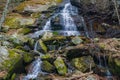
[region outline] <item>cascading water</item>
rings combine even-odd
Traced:
[[[27,76],[24,77],[23,80],[28,80],[36,78],[38,75],[38,74],[42,73],[41,74],[47,74],[43,72],[42,72],[41,67],[42,59],[41,61],[40,57],[36,58],[36,59],[32,64],[28,73]],[[37,50],[38,44],[38,40],[35,44],[34,48],[34,52],[39,52],[40,56],[41,56],[44,55]]]
[[[59,15],[61,15],[62,18],[61,19],[62,24],[63,28],[63,30],[61,30],[55,31],[62,35],[67,36],[75,35],[74,36],[80,35],[79,31],[77,31],[77,26],[76,26],[72,17],[74,15],[78,15],[78,11],[76,7],[72,6],[70,2],[68,3],[66,3],[63,9],[64,10],[62,10],[58,13],[57,13],[48,19],[48,20],[42,30],[38,31],[33,34],[32,35],[33,38],[38,37],[43,34],[43,33],[47,31],[52,32],[51,27],[53,27],[51,24],[51,20],[58,16]]]
[[[77,35],[81,35],[80,34],[77,30],[77,26],[76,26],[72,17],[70,16],[73,15],[79,15],[77,14],[78,12],[77,8],[71,5],[71,3],[67,3],[64,8],[61,12],[62,18],[63,22],[62,20],[64,29],[65,30],[61,31],[63,34],[63,35],[68,36],[75,35],[73,36]]]

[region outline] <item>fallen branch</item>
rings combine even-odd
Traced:
[[[93,74],[93,71],[90,71],[92,72],[81,74],[83,75],[76,75],[69,78],[66,79],[68,80],[77,80],[83,77]]]

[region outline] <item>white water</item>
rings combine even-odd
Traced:
[[[77,14],[78,12],[77,8],[71,5],[71,3],[67,3],[61,13],[62,17],[63,22],[62,20],[64,28],[64,29],[62,33],[63,33],[63,35],[68,36],[75,35],[73,36],[77,35],[81,35],[80,34],[77,30],[77,26],[75,24],[73,19],[71,15],[79,15]]]
[[[74,36],[80,35],[79,31],[77,31],[77,26],[75,24],[73,19],[71,15],[78,15],[78,11],[76,7],[72,6],[71,3],[66,3],[63,9],[63,11],[62,9],[60,13],[56,13],[56,14],[49,18],[42,30],[38,31],[33,34],[32,35],[33,38],[39,37],[39,36],[44,34],[44,32],[49,31],[49,32],[53,32],[51,29],[52,25],[51,27],[51,20],[55,18],[56,16],[61,15],[62,19],[61,20],[63,21],[61,21],[63,25],[63,30],[58,31],[60,30],[57,31],[57,32],[62,35],[67,36],[75,35]]]
[[[27,76],[26,76],[22,79],[25,80],[35,79],[38,75],[39,74],[41,73],[42,74],[47,74],[43,72],[42,72],[41,67],[42,60],[39,58],[41,57],[37,58],[36,59],[30,66],[30,69],[28,73],[27,72]],[[37,50],[38,44],[38,40],[35,44],[34,49],[35,52],[39,52],[40,56],[41,56],[44,55]]]
[[[36,78],[41,71],[42,73],[40,66],[41,68],[41,64],[42,62],[40,58],[37,59],[33,62],[31,66],[31,71],[30,69],[27,75],[27,76],[24,77],[23,80],[28,80]]]

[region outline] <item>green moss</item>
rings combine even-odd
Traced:
[[[117,66],[120,66],[120,59],[115,58],[117,59],[114,60]]]
[[[19,28],[20,24],[20,23],[17,17],[7,17],[5,21],[4,25],[9,27],[10,28]]]
[[[33,61],[34,59],[34,55],[33,54],[25,53],[24,55],[24,59],[23,57],[25,63],[29,63]]]
[[[41,15],[39,12],[37,13],[33,13],[32,12],[31,17],[36,18],[40,17]]]
[[[89,69],[90,63],[92,68],[93,67],[95,66],[92,56],[91,58],[91,56],[87,56],[85,57],[84,55],[83,57],[77,58],[72,59],[72,64],[74,67],[82,72],[84,72]]]
[[[44,60],[49,59],[51,58],[51,54],[46,54],[42,56],[41,55],[41,59],[46,59]]]
[[[52,64],[47,61],[43,61],[41,65],[42,70],[48,72],[53,72],[55,68],[54,67]]]
[[[16,76],[16,74],[14,73],[11,78],[11,80],[15,80]]]
[[[63,0],[55,0],[57,3],[61,3]]]
[[[48,50],[45,44],[44,44],[42,40],[39,40],[39,44],[44,52],[47,53]]]
[[[22,56],[14,51],[13,50],[9,50],[9,56],[7,60],[5,60],[2,64],[2,70],[8,71],[7,72],[7,76],[6,74],[4,78],[2,79],[7,80],[8,80],[13,73],[15,69],[16,69],[21,66],[23,65],[19,64],[22,62]]]
[[[67,74],[67,68],[62,58],[60,57],[58,57],[54,62],[54,64],[59,74],[64,76],[65,75]]]
[[[20,28],[18,31],[19,34],[25,34],[23,35],[30,33],[31,31],[31,29],[29,28]]]

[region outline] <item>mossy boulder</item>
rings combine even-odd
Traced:
[[[47,10],[48,8],[52,6],[57,5],[57,4],[62,2],[62,0],[30,0],[22,2],[19,6],[17,6],[14,10],[21,13],[26,11],[29,12],[39,12]]]
[[[91,66],[91,68],[95,67],[95,64],[92,57],[90,56],[83,56],[83,57],[71,59],[73,60],[71,62],[74,67],[82,72],[86,72],[88,70],[89,71]]]
[[[47,60],[52,58],[51,54],[46,54],[42,56],[41,57],[42,60]]]
[[[72,40],[73,44],[77,45],[83,42],[83,40],[79,37],[74,37]]]
[[[6,60],[5,60],[1,63],[0,64],[1,64],[0,67],[0,73],[1,71],[7,73],[5,75],[1,76],[0,75],[0,79],[5,80],[9,80],[11,76],[14,72],[17,73],[18,71],[18,73],[23,71],[24,67],[23,69],[23,62],[22,64],[23,60],[22,56],[23,55],[19,54],[13,50],[9,50],[9,54]]]
[[[108,64],[112,73],[115,75],[116,75],[120,76],[120,58],[109,58],[109,63]]]
[[[15,46],[23,45],[26,41],[27,42],[29,38],[28,37],[21,34],[13,33],[15,34],[10,35],[9,37],[9,41],[13,43],[14,47]]]
[[[29,47],[33,49],[34,49],[35,41],[34,39],[30,38],[29,37],[27,44],[28,42]]]
[[[54,62],[54,64],[56,68],[58,73],[61,75],[65,76],[67,73],[67,68],[62,58],[61,57],[57,57],[57,58]]]
[[[41,67],[43,71],[51,73],[52,72],[56,69],[55,68],[52,64],[47,61],[43,61],[41,65]]]
[[[23,55],[23,59],[25,63],[31,63],[34,59],[34,55],[30,53],[24,53]]]
[[[12,14],[8,16],[5,21],[3,25],[3,27],[6,27],[10,29],[14,29],[23,27],[33,25],[35,21],[35,19],[33,18],[28,17],[30,18],[27,17],[23,17],[20,15],[14,14],[16,15]]]
[[[30,33],[32,30],[29,28],[22,28],[18,29],[18,34],[23,34],[24,35]]]
[[[47,47],[41,39],[40,38],[39,42],[40,48],[44,51],[42,52],[47,53],[48,49]]]

